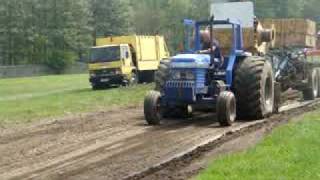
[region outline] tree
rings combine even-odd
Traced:
[[[209,9],[211,1],[207,0],[22,0],[0,0],[0,65],[6,65],[29,64],[45,64],[57,70],[63,70],[63,68],[77,59],[84,59],[88,53],[88,48],[93,45],[96,37],[118,35],[125,35],[133,33],[144,35],[154,35],[159,34],[165,36],[171,51],[175,52],[183,40],[184,30],[182,20],[186,18],[199,20],[200,19],[208,19],[209,15]],[[256,7],[256,15],[259,17],[277,18],[294,17],[309,18],[320,21],[320,12],[319,8],[320,4],[319,0],[253,0]]]
[[[129,5],[128,1],[122,0],[91,0],[91,7],[92,15],[93,15],[91,24],[93,28],[93,37],[109,36],[114,35],[122,35],[128,33],[130,30],[129,6]]]
[[[25,17],[25,13],[22,8],[24,1],[14,0],[10,1],[0,0],[1,5],[0,10],[1,18],[0,16],[1,35],[0,40],[2,52],[2,64],[8,65],[12,65],[19,64],[20,62],[25,60],[23,53],[25,43],[24,30],[25,30],[23,21]]]
[[[198,20],[201,19],[208,19],[209,15],[209,0],[142,0],[131,0],[131,6],[135,10],[133,14],[133,24],[135,32],[139,34],[147,34],[151,35],[160,34],[165,36],[169,45],[169,47],[174,53],[178,48],[179,44],[183,42],[183,36],[184,32],[183,19],[189,18]]]

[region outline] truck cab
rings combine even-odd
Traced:
[[[105,85],[119,84],[128,83],[130,80],[132,84],[135,80],[134,76],[133,78],[131,72],[135,70],[135,64],[133,56],[129,44],[120,44],[118,45],[109,45],[99,46],[91,48],[91,53],[89,65],[90,81],[93,87],[97,87]]]

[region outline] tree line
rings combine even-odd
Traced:
[[[164,35],[171,50],[175,51],[182,40],[183,36],[183,28],[182,21],[184,18],[203,19],[208,18],[209,12],[210,0],[0,0],[0,65],[40,64],[44,64],[55,70],[59,71],[75,61],[80,60],[85,60],[88,56],[88,50],[94,43],[96,37],[115,35],[134,34],[152,35],[157,34]],[[306,17],[319,20],[320,13],[318,7],[320,7],[320,2],[316,0],[255,0],[257,17]]]

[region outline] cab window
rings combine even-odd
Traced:
[[[93,48],[91,50],[91,62],[106,62],[119,61],[120,59],[120,54],[121,56],[120,50],[120,46],[113,46],[111,47]]]

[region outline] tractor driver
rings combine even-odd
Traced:
[[[210,37],[210,32],[207,27],[207,29],[206,30],[202,30],[200,33],[201,42],[202,46],[201,50],[198,52],[201,54],[210,54],[212,53],[211,63],[212,65],[216,65],[219,67],[221,67],[223,64],[223,58],[221,54],[221,50],[219,44],[219,43],[213,36],[212,38],[212,42],[211,44],[210,42],[211,38]],[[212,47],[210,47],[211,45],[212,44]]]

